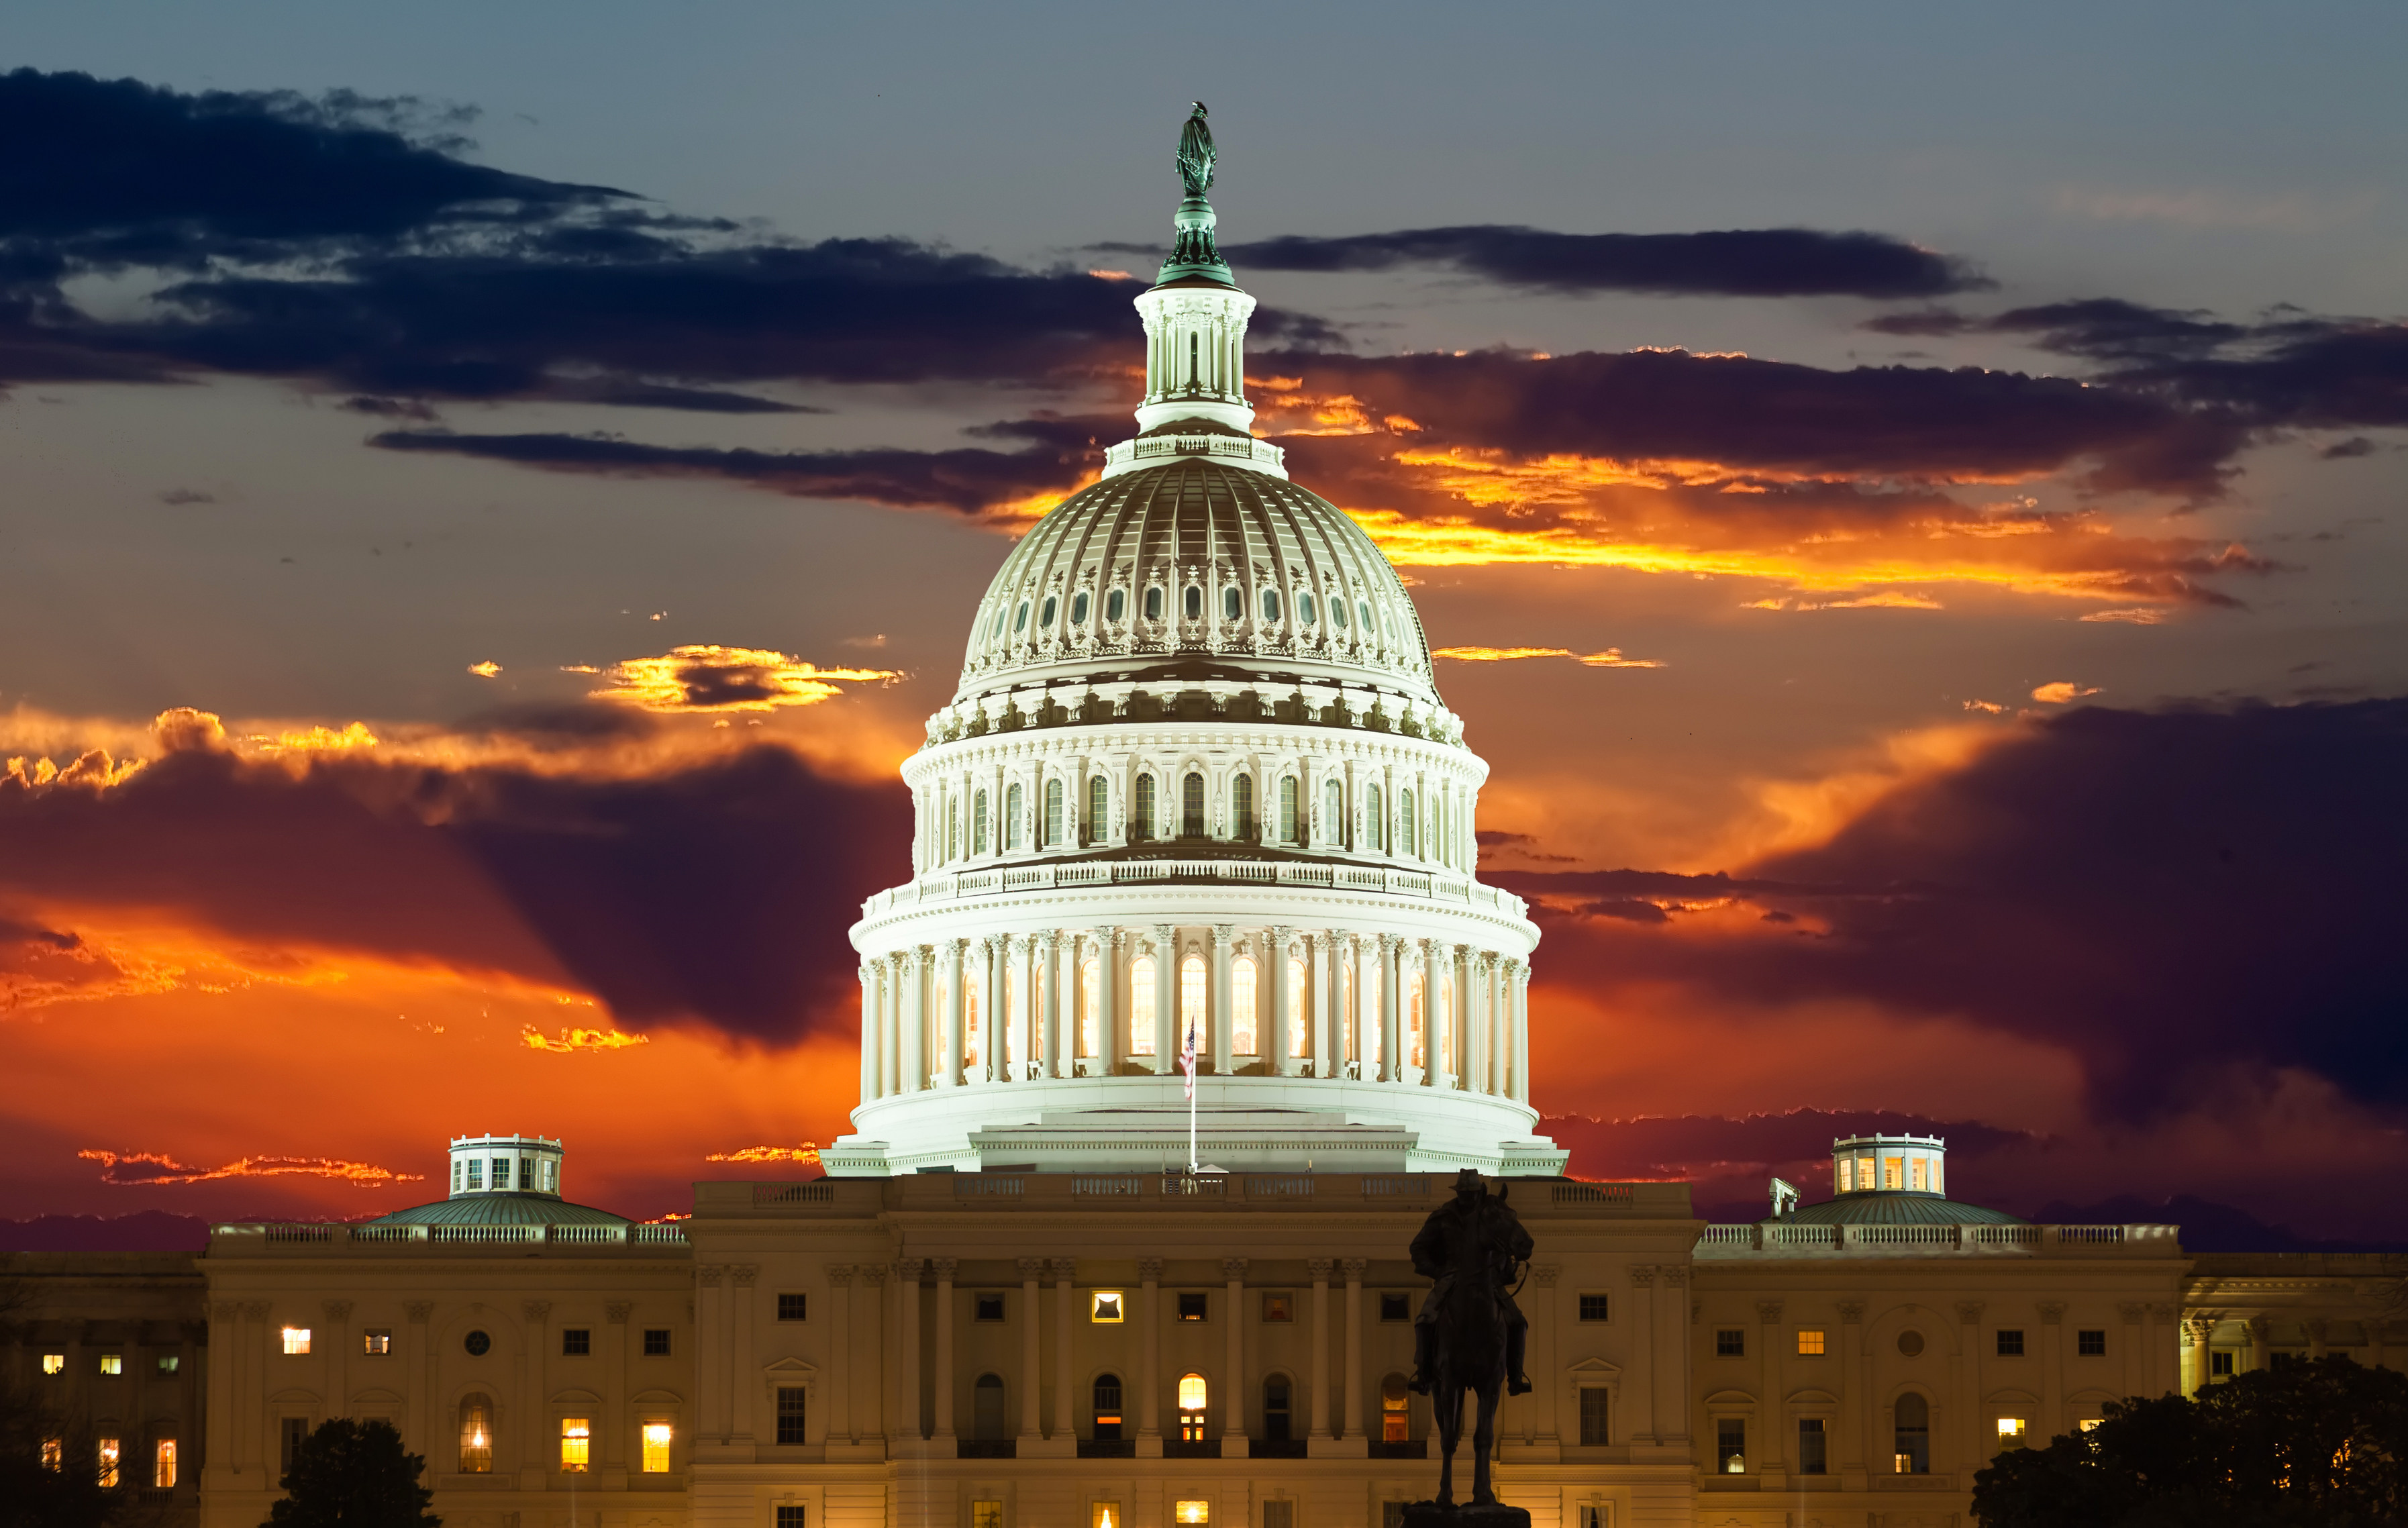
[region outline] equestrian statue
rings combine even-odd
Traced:
[[[1414,1271],[1434,1280],[1415,1322],[1415,1371],[1409,1387],[1431,1397],[1443,1450],[1437,1500],[1415,1507],[1453,1515],[1453,1466],[1467,1391],[1477,1396],[1472,1491],[1467,1507],[1481,1515],[1506,1513],[1526,1524],[1527,1515],[1498,1505],[1490,1481],[1497,1409],[1502,1395],[1526,1393],[1532,1387],[1524,1371],[1528,1324],[1512,1299],[1534,1246],[1508,1202],[1504,1184],[1491,1193],[1478,1171],[1467,1167],[1458,1174],[1453,1198],[1431,1212],[1409,1248]],[[1423,1513],[1408,1508],[1408,1524]]]

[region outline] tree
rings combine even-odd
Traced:
[[[2408,1375],[2331,1355],[2313,1361],[2279,1360],[2270,1368],[2241,1375],[2191,1399],[2172,1395],[2112,1403],[2098,1428],[2054,1438],[2045,1449],[2010,1450],[1976,1476],[1972,1512],[1985,1528],[2396,1528],[2408,1524]]]
[[[101,1486],[96,1438],[87,1429],[71,1422],[36,1388],[16,1384],[0,1373],[0,1528],[102,1528],[121,1513],[125,1494]],[[17,1345],[23,1336],[22,1319],[36,1302],[26,1280],[12,1274],[0,1278],[0,1352]]]
[[[398,1432],[387,1421],[335,1418],[324,1422],[296,1448],[292,1467],[280,1483],[288,1495],[273,1505],[266,1528],[440,1528],[441,1520],[429,1511],[433,1492],[418,1483],[425,1464],[423,1456],[405,1452]]]

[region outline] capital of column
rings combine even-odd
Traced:
[[[324,1301],[321,1307],[330,1322],[341,1323],[348,1320],[353,1308],[353,1302],[337,1300]]]
[[[2146,1308],[2145,1304],[2141,1302],[2123,1302],[2118,1305],[2119,1317],[2124,1324],[2136,1325],[2140,1323]]]
[[[434,1308],[434,1303],[426,1301],[415,1301],[405,1303],[405,1311],[408,1321],[415,1324],[423,1324],[428,1321]]]
[[[1555,1286],[1560,1274],[1560,1269],[1556,1264],[1532,1265],[1530,1272],[1531,1279],[1542,1289],[1550,1289]],[[1668,1269],[1667,1275],[1672,1271]]]
[[[1042,1257],[1024,1257],[1017,1260],[1017,1266],[1024,1281],[1035,1281],[1042,1278],[1046,1271],[1048,1260]]]
[[[1326,1282],[1333,1270],[1333,1260],[1324,1258],[1308,1260],[1308,1271],[1312,1279],[1317,1282]]]
[[[1231,1282],[1241,1281],[1249,1264],[1249,1259],[1242,1257],[1231,1257],[1223,1259],[1222,1264],[1225,1279]]]
[[[1784,1303],[1779,1300],[1760,1300],[1756,1303],[1761,1323],[1771,1324],[1779,1322],[1784,1311]]]
[[[605,1306],[606,1318],[611,1324],[620,1325],[626,1324],[632,1313],[633,1302],[614,1302]]]
[[[523,1302],[523,1312],[524,1319],[531,1322],[540,1321],[547,1317],[552,1307],[552,1303],[547,1300],[527,1300]]]
[[[1116,952],[1123,941],[1124,934],[1116,925],[1096,925],[1093,935],[1102,949],[1109,952]]]
[[[2057,1301],[2042,1301],[2036,1305],[2044,1325],[2058,1325],[2067,1307],[2065,1303]]]
[[[1074,1258],[1056,1258],[1049,1261],[1049,1269],[1057,1283],[1068,1283],[1074,1278],[1077,1264]]]
[[[1861,1324],[1868,1304],[1861,1300],[1844,1300],[1836,1303],[1843,1323],[1851,1325]]]
[[[1985,1303],[1977,1301],[1962,1301],[1956,1303],[1955,1307],[1960,1322],[1968,1326],[1979,1325],[1985,1311]]]
[[[1669,1287],[1685,1287],[1689,1282],[1689,1267],[1680,1264],[1668,1264],[1659,1266],[1659,1278]]]
[[[925,1260],[914,1258],[904,1258],[895,1261],[894,1270],[898,1283],[915,1287],[919,1284]]]
[[[1631,1282],[1634,1288],[1652,1288],[1655,1282],[1657,1270],[1655,1265],[1631,1265],[1627,1271]]]
[[[1348,1258],[1340,1260],[1340,1268],[1345,1278],[1350,1282],[1359,1282],[1368,1267],[1368,1260],[1360,1258]]]
[[[1171,952],[1175,950],[1176,927],[1170,924],[1154,924],[1149,926],[1152,934],[1154,950],[1158,954]]]
[[[2152,1302],[2148,1307],[2153,1317],[2161,1321],[2171,1321],[2174,1319],[2175,1307],[2171,1302]]]
[[[2244,1324],[2254,1339],[2262,1344],[2269,1335],[2270,1323],[2267,1318],[2261,1316],[2248,1319]]]
[[[758,1273],[758,1265],[745,1264],[730,1266],[731,1280],[737,1288],[752,1288]]]
[[[1268,929],[1274,945],[1273,954],[1283,957],[1289,945],[1296,936],[1296,929],[1289,925],[1273,925]]]
[[[2191,1335],[2194,1348],[2204,1349],[2210,1345],[2215,1321],[2213,1317],[2186,1318],[2183,1323],[2185,1330]]]
[[[720,1286],[725,1272],[724,1265],[699,1265],[696,1269],[697,1280],[701,1287],[708,1289],[715,1289]]]
[[[854,1269],[853,1264],[831,1264],[824,1266],[824,1272],[831,1286],[840,1288],[849,1287]]]
[[[866,1286],[874,1289],[882,1288],[889,1269],[885,1264],[869,1264],[860,1265],[859,1269],[860,1275]]]
[[[1234,939],[1236,933],[1236,924],[1215,924],[1211,926],[1210,931],[1213,950],[1216,954],[1227,949]]]
[[[1157,1282],[1160,1278],[1165,1260],[1158,1258],[1145,1258],[1139,1260],[1138,1265],[1141,1282],[1148,1283]]]
[[[958,1260],[953,1258],[940,1258],[932,1260],[930,1265],[938,1281],[945,1283],[952,1282],[958,1269]]]

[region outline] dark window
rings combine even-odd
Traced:
[[[1049,593],[1040,607],[1039,623],[1041,627],[1049,627],[1053,624],[1057,606],[1056,597]]]
[[[1267,1322],[1291,1322],[1294,1319],[1293,1294],[1286,1292],[1266,1292],[1262,1296],[1262,1320]]]
[[[1715,1331],[1715,1356],[1720,1357],[1743,1357],[1745,1352],[1744,1328],[1722,1328]]]
[[[974,1319],[979,1321],[998,1322],[1005,1321],[1005,1296],[1000,1292],[982,1292],[974,1295]]]
[[[1283,1443],[1291,1440],[1291,1386],[1286,1377],[1274,1375],[1267,1378],[1264,1385],[1264,1421],[1266,1441]]]
[[[1380,1320],[1384,1322],[1410,1321],[1412,1318],[1409,1295],[1401,1292],[1381,1292],[1380,1297]]]
[[[588,1356],[591,1352],[591,1330],[582,1328],[567,1328],[562,1330],[562,1352],[564,1356]]]
[[[1158,586],[1145,590],[1144,609],[1145,619],[1157,621],[1162,619],[1163,606],[1163,592]]]
[[[1153,838],[1155,809],[1155,782],[1152,774],[1141,774],[1135,782],[1134,799],[1129,821],[1129,835],[1134,842]]]
[[[1604,1322],[1610,1320],[1610,1297],[1603,1293],[1581,1293],[1578,1298],[1578,1320],[1584,1322]]]
[[[777,1388],[776,1443],[781,1446],[802,1445],[806,1440],[807,1389],[799,1386],[781,1386]]]
[[[777,1321],[783,1322],[803,1321],[807,1320],[808,1303],[807,1292],[780,1292],[777,1297]]]
[[[1125,591],[1115,588],[1108,593],[1106,607],[1106,619],[1112,622],[1119,622],[1123,618],[1125,607]]]
[[[1192,621],[1200,619],[1203,606],[1203,597],[1200,587],[1192,585],[1187,587],[1183,594],[1185,618]]]
[[[774,1528],[808,1528],[806,1506],[796,1504],[778,1504],[775,1508]]]
[[[1205,833],[1204,780],[1200,773],[1190,772],[1183,778],[1182,802],[1182,835],[1188,837],[1202,837]]]
[[[667,1356],[670,1351],[670,1329],[643,1329],[641,1352],[645,1356]]]
[[[1266,1499],[1263,1503],[1263,1528],[1294,1528],[1294,1501],[1287,1499]]]
[[[1894,1408],[1895,1435],[1893,1464],[1897,1474],[1926,1474],[1929,1471],[1928,1427],[1929,1416],[1928,1401],[1918,1393],[1909,1392],[1899,1396]]]
[[[298,1450],[307,1440],[310,1431],[307,1418],[288,1416],[282,1419],[280,1424],[280,1476],[289,1476],[293,1469]]]
[[[973,1386],[973,1433],[976,1439],[982,1441],[999,1441],[1005,1437],[1005,1388],[999,1377],[992,1373],[979,1375]]]
[[[1254,782],[1252,776],[1240,774],[1234,778],[1232,790],[1233,811],[1232,836],[1240,840],[1251,840],[1254,836]]]
[[[2231,1350],[2211,1351],[2210,1360],[2210,1378],[2229,1378],[2234,1372],[2234,1354]]]
[[[491,1349],[492,1342],[489,1335],[482,1329],[469,1331],[464,1337],[464,1349],[471,1356],[481,1357]]]
[[[2106,1332],[2102,1329],[2085,1329],[2077,1331],[2077,1356],[2104,1356],[2106,1352]]]
[[[1746,1473],[1746,1424],[1744,1419],[1725,1418],[1717,1420],[1716,1472],[1734,1475]]]
[[[1179,1292],[1177,1298],[1177,1319],[1182,1321],[1205,1321],[1208,1318],[1208,1294],[1203,1292]]]
[[[1996,1354],[2000,1357],[2025,1356],[2024,1333],[2022,1329],[2000,1329],[1996,1334]]]
[[[1104,1374],[1095,1380],[1092,1389],[1094,1437],[1098,1442],[1118,1442],[1123,1437],[1122,1386],[1117,1374]]]
[[[1100,844],[1104,841],[1108,816],[1108,789],[1106,778],[1099,774],[1089,778],[1086,820],[1084,825],[1085,840],[1089,845]]]
[[[1083,625],[1086,621],[1090,601],[1089,594],[1082,590],[1074,595],[1071,606],[1071,624],[1076,625]]]
[[[1609,1392],[1604,1387],[1589,1386],[1580,1389],[1579,1440],[1582,1447],[1604,1447],[1610,1444]]]
[[[1827,1436],[1825,1420],[1820,1418],[1800,1419],[1799,1425],[1799,1474],[1822,1475],[1828,1473]]]
[[[1584,1503],[1579,1509],[1579,1528],[1606,1528],[1606,1517],[1602,1506]],[[1342,610],[1342,605],[1333,604],[1333,610]]]
[[[1402,1528],[1405,1508],[1409,1505],[1403,1501],[1383,1501],[1382,1505],[1382,1528]]]

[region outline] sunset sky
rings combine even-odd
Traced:
[[[446,1137],[488,1129],[565,1136],[568,1196],[645,1218],[687,1208],[695,1178],[797,1172],[780,1153],[843,1133],[857,1075],[852,918],[908,869],[909,803],[895,773],[954,684],[974,605],[1014,538],[1134,430],[1141,291],[1168,246],[1186,103],[1211,104],[1222,248],[1256,297],[1248,385],[1297,479],[1354,514],[1412,584],[1451,704],[1494,771],[1482,803],[1484,873],[1534,904],[1536,1102],[1584,1177],[1691,1178],[1701,1212],[1754,1218],[1773,1172],[1826,1193],[1829,1138],[1871,1124],[1946,1135],[1956,1196],[2048,1218],[2183,1219],[2194,1244],[2408,1243],[2408,515],[2407,12],[2395,6],[986,7],[131,4],[12,4],[0,82],[0,1236],[122,1238],[95,1217],[368,1216],[437,1196]]]

